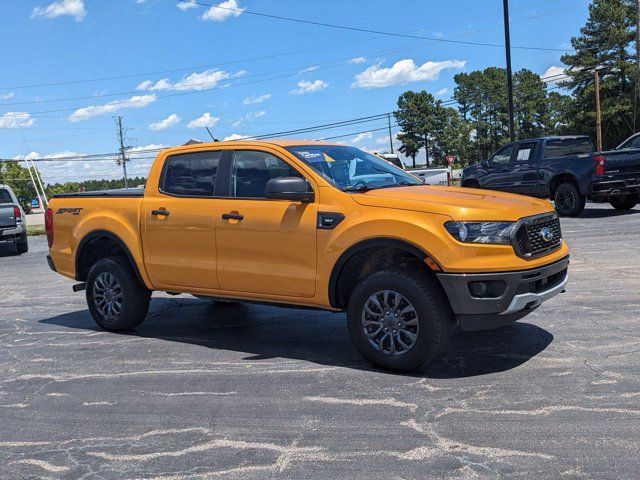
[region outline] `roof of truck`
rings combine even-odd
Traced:
[[[284,147],[297,146],[309,146],[313,145],[322,146],[344,146],[344,144],[323,141],[298,139],[299,140],[283,139],[255,140],[246,139],[234,140],[211,142],[192,143],[185,145],[170,147],[162,151],[178,152],[183,151],[190,151],[194,149],[203,147],[208,148],[217,148],[229,146],[239,147],[243,147],[264,145],[268,145]]]
[[[556,136],[549,136],[533,138],[524,139],[518,140],[518,142],[535,141],[561,140],[576,139],[590,139],[589,135],[558,135]]]

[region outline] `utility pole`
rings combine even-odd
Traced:
[[[514,110],[513,99],[513,91],[512,72],[511,59],[510,36],[509,16],[508,5],[508,0],[503,0],[504,20],[505,41],[506,57],[507,80],[508,94],[508,106],[509,122],[510,140],[515,142]]]
[[[600,92],[600,85],[599,72],[597,66],[594,72],[595,72],[595,96],[596,108],[597,140],[597,147],[598,151],[602,151],[602,140],[601,117]]]
[[[429,168],[430,165],[429,160],[429,151],[428,134],[425,133],[424,136],[424,143],[426,159],[426,168]]]
[[[394,153],[393,141],[391,125],[391,114],[389,113],[387,114],[388,122],[389,141],[390,143],[390,153]],[[640,0],[638,0],[639,1],[640,3]]]
[[[125,155],[124,138],[123,130],[122,125],[122,117],[118,115],[118,132],[120,147],[120,161],[122,164],[124,176],[124,182],[125,188],[128,188],[128,181],[127,177],[126,164],[127,160]]]

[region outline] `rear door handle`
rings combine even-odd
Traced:
[[[164,216],[168,216],[170,213],[170,211],[163,209],[156,209],[158,210],[153,210],[152,209],[151,214],[155,216],[160,216],[160,215]]]
[[[239,214],[228,213],[224,213],[223,215],[222,213],[222,219],[227,220],[243,220],[244,218],[244,216]]]

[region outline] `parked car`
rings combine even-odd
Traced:
[[[133,330],[147,315],[151,292],[157,290],[223,299],[281,304],[346,312],[348,330],[358,350],[373,363],[394,370],[412,370],[428,362],[445,349],[446,334],[457,323],[465,330],[492,329],[526,316],[544,302],[565,289],[570,252],[561,237],[559,218],[548,202],[509,194],[490,195],[468,189],[430,186],[381,159],[356,148],[336,144],[287,141],[258,142],[249,140],[181,146],[160,152],[152,167],[145,188],[55,195],[46,212],[45,225],[49,246],[48,264],[54,271],[81,282],[74,290],[85,290],[89,309],[96,322],[109,331]]]
[[[422,169],[408,168],[399,156],[395,154],[389,154],[383,153],[377,155],[385,160],[415,176],[423,181],[423,183],[430,185],[443,185],[450,186],[452,183],[451,172],[450,168],[424,168]]]
[[[587,199],[597,203],[609,202],[616,210],[629,210],[638,203],[640,192],[640,149],[632,146],[637,140],[630,139],[615,150],[595,153],[591,140],[586,136],[560,136],[532,139],[511,143],[499,149],[490,159],[469,167],[463,171],[462,186],[498,190],[554,200],[556,209],[561,216],[577,216],[583,211]]]
[[[25,213],[12,189],[7,185],[0,184],[0,243],[12,243],[16,245],[18,255],[28,251],[28,243]]]

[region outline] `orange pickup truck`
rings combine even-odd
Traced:
[[[168,149],[158,155],[144,188],[56,195],[45,214],[49,248],[48,263],[52,270],[80,282],[73,290],[86,290],[87,305],[95,321],[110,332],[133,329],[146,317],[152,290],[192,294],[201,297],[346,311],[348,330],[359,352],[375,364],[393,370],[411,370],[426,364],[443,350],[449,330],[457,324],[464,330],[490,329],[513,322],[534,310],[544,301],[565,290],[570,253],[562,239],[559,220],[550,202],[517,195],[472,189],[424,185],[420,180],[379,158],[350,146],[304,141],[237,141],[190,145]]]

